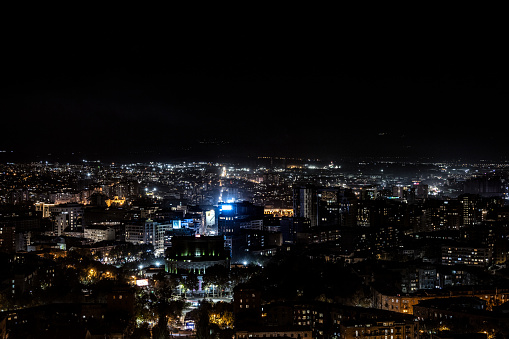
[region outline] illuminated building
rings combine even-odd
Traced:
[[[187,205],[188,209],[186,214],[187,218],[181,221],[174,220],[180,222],[182,226],[186,226],[186,223],[188,228],[193,228],[197,234],[209,236],[210,235],[216,235],[218,234],[216,218],[217,216],[217,208],[210,206],[188,206]],[[174,228],[178,228],[181,226],[177,227],[174,224]]]
[[[373,287],[373,307],[378,309],[410,314],[414,313],[413,307],[423,300],[439,298],[446,298],[464,296],[471,297],[475,297],[486,301],[486,309],[491,311],[494,306],[501,305],[509,300],[509,289],[505,288],[485,288],[474,286],[466,286],[465,288],[461,287],[454,288],[447,290],[427,290],[423,293],[407,294],[391,293],[387,293]]]
[[[36,213],[37,212],[41,212],[42,214],[42,218],[48,218],[51,216],[50,209],[51,208],[55,206],[55,204],[48,204],[41,202],[39,202],[34,204]]]
[[[106,241],[115,240],[115,229],[112,227],[98,225],[96,226],[89,226],[85,227],[84,232],[84,238],[92,240],[94,242]]]
[[[15,226],[4,223],[0,223],[0,252],[6,252],[10,253],[15,251]]]
[[[468,328],[473,329],[477,329],[477,331],[508,333],[509,329],[509,322],[506,314],[486,310],[487,306],[486,301],[475,297],[455,297],[446,299],[442,298],[423,300],[413,307],[415,316],[420,320],[430,323],[437,323],[442,324],[448,327],[459,328],[464,328],[465,324],[468,324]]]
[[[351,225],[354,221],[350,220],[354,215],[354,205],[355,197],[348,194],[342,188],[336,187],[316,187],[309,185],[304,186],[297,186],[293,188],[293,216],[309,219],[311,227],[320,226],[328,226]]]
[[[235,322],[235,328],[238,330],[251,330],[256,327],[258,331],[262,324],[262,307],[261,305],[262,301],[261,296],[262,294],[260,289],[254,286],[249,285],[249,283],[244,283],[236,286],[233,291],[233,310]],[[243,338],[242,334],[239,333],[236,337]],[[250,336],[246,333],[246,338]]]
[[[282,244],[282,236],[280,232],[271,232],[258,229],[246,229],[242,231],[242,240],[241,251],[268,256],[275,254],[277,250]]]
[[[171,240],[172,246],[166,251],[166,257],[167,271],[171,273],[184,274],[188,272],[199,274],[205,274],[206,268],[216,265],[220,265],[229,266],[230,258],[228,250],[225,249],[225,241],[223,236],[174,236]]]
[[[235,339],[246,339],[254,337],[273,338],[292,338],[299,339],[312,338],[312,332],[313,331],[296,327],[292,328],[265,327],[264,327],[259,327],[246,330],[241,329],[235,331]]]
[[[252,314],[256,317],[261,317],[261,291],[255,288],[250,287],[246,285],[238,285],[234,290],[234,299],[233,304],[234,310],[234,314],[238,316],[240,312],[241,313],[247,313]]]
[[[275,217],[293,217],[294,211],[293,209],[279,209],[269,208],[265,208],[264,211],[264,215],[271,215]]]
[[[125,198],[120,198],[117,196],[116,196],[112,199],[107,199],[105,202],[108,208],[109,207],[113,205],[116,206],[122,206],[125,204],[126,200]]]
[[[487,266],[490,264],[492,253],[488,248],[483,247],[479,247],[459,245],[442,246],[442,265],[456,265],[481,266]]]
[[[53,230],[56,235],[60,235],[68,231],[77,231],[81,228],[82,224],[83,213],[84,213],[83,205],[79,204],[71,203],[67,203],[65,204],[61,204],[50,207],[50,211],[54,229]]]
[[[248,202],[243,202],[241,203],[227,203],[219,205],[218,228],[219,234],[226,235],[232,234],[236,232],[240,229],[240,223],[258,218],[263,220],[263,208],[261,207],[258,208],[252,204]]]
[[[163,254],[165,249],[165,234],[173,229],[173,224],[161,224],[150,219],[148,219],[135,223],[129,224],[125,226],[125,241],[137,244],[152,244],[154,247],[155,255],[159,256]]]
[[[462,226],[471,226],[475,224],[479,221],[480,214],[480,210],[477,208],[478,196],[469,194],[465,194],[459,197],[459,199],[463,207],[462,212],[463,222]]]
[[[317,226],[317,214],[316,193],[313,187],[308,186],[306,187],[298,187],[294,188],[294,199],[293,203],[294,211],[294,216],[305,218],[309,219],[311,227]]]
[[[245,238],[241,231],[245,228],[260,228],[256,226],[260,226],[263,225],[263,206],[257,206],[249,202],[244,201],[239,203],[221,204],[219,205],[218,228],[219,235],[225,236],[227,243],[229,243],[231,247],[231,257],[234,262],[240,258],[239,256],[242,252],[241,248],[245,243]]]
[[[398,321],[384,321],[362,320],[351,320],[340,325],[340,339],[369,338],[382,338],[405,339],[414,339],[419,338],[418,321],[408,320],[402,322]]]

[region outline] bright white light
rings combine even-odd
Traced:
[[[140,271],[143,267],[143,265],[139,265],[139,266]]]
[[[160,262],[156,262],[155,264],[157,268],[158,267],[161,265]]]
[[[136,285],[139,286],[148,286],[148,279],[140,279],[136,280]]]
[[[244,261],[243,264],[245,267],[247,265],[247,261]]]
[[[226,211],[227,209],[228,211],[233,209],[232,205],[222,205],[222,208],[221,209]]]

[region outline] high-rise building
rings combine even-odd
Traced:
[[[62,204],[51,206],[50,209],[51,218],[53,222],[54,229],[53,230],[56,235],[61,235],[63,232],[70,231],[72,232],[80,230],[82,226],[82,221],[84,210],[83,205],[74,203],[65,203],[67,204]]]
[[[294,201],[293,199],[294,216],[310,219],[310,226],[314,227],[318,225],[317,202],[317,194],[315,188],[311,186],[299,186],[293,188],[293,193]]]
[[[262,206],[258,206],[246,201],[237,203],[225,204],[219,204],[218,227],[219,235],[225,236],[225,242],[230,245],[230,254],[233,261],[240,259],[238,255],[245,241],[242,231],[245,228],[259,228],[263,227],[264,209]]]
[[[305,186],[297,186],[293,188],[293,213],[295,217],[307,218],[310,222],[310,227],[321,226],[353,226],[355,217],[354,213],[355,197],[348,194],[344,189],[337,187],[318,187],[307,185]]]
[[[125,226],[125,241],[137,244],[153,244],[155,255],[158,256],[164,254],[165,246],[165,234],[173,229],[173,224],[161,224],[150,219],[130,224]]]
[[[0,252],[5,252],[10,253],[15,251],[15,229],[14,225],[10,225],[6,223],[0,223]]]
[[[478,196],[469,194],[464,194],[458,198],[462,205],[462,226],[470,226],[475,225],[479,221],[480,215],[479,209],[477,205],[479,198]]]
[[[224,204],[219,204],[218,227],[218,231],[220,235],[230,235],[237,234],[240,230],[241,224],[249,221],[258,220],[263,220],[264,210],[262,206],[257,206],[249,202],[245,201],[244,202]]]

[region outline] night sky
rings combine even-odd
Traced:
[[[37,22],[4,32],[3,49],[7,60],[3,62],[2,129],[0,140],[0,160],[17,157],[26,161],[60,157],[135,161],[144,157],[165,160],[233,155],[318,157],[331,158],[346,156],[389,156],[484,159],[508,156],[507,128],[508,104],[507,55],[498,37],[485,31],[461,26],[444,29],[433,23],[408,27],[408,23],[328,22],[322,26],[302,20],[271,26],[262,21],[245,25],[233,23],[159,21],[149,24],[129,20],[101,25],[93,21],[75,23]]]

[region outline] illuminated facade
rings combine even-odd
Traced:
[[[174,236],[172,239],[172,246],[167,250],[166,257],[166,265],[167,271],[171,273],[184,274],[188,272],[199,274],[204,274],[207,268],[216,265],[220,265],[229,266],[230,258],[229,253],[225,248],[225,241],[223,236]]]
[[[264,215],[271,215],[275,217],[293,217],[294,211],[293,209],[281,209],[265,208],[264,211]]]
[[[374,322],[352,321],[348,323],[340,325],[340,334],[339,338],[343,339],[366,338],[381,338],[404,339],[413,339],[419,337],[419,327],[417,321],[408,320],[404,322],[394,321],[380,321]]]
[[[487,248],[482,247],[458,246],[442,246],[442,265],[456,265],[481,266],[487,266],[491,263],[492,252]]]
[[[235,333],[235,339],[246,339],[254,337],[273,338],[278,338],[282,337],[287,338],[303,339],[308,338],[312,338],[312,331],[310,330],[294,328],[296,329],[291,329],[273,328],[267,327],[265,328],[261,328],[250,330],[237,330]]]
[[[311,227],[317,226],[316,191],[311,187],[298,187],[294,189],[294,215],[300,217],[309,219]]]
[[[460,290],[452,290],[439,294],[428,292],[424,294],[385,294],[376,290],[373,290],[373,307],[378,309],[401,313],[414,314],[413,307],[423,300],[442,298],[448,298],[458,296],[476,297],[486,302],[486,309],[491,311],[494,306],[501,305],[509,300],[509,289],[501,289],[497,288],[491,289],[471,289]]]
[[[115,240],[115,229],[112,227],[102,226],[98,225],[100,226],[96,226],[86,227],[84,230],[84,238],[92,240],[94,242],[106,241]]]
[[[311,227],[320,226],[328,226],[349,225],[353,223],[349,218],[353,218],[354,213],[354,209],[352,205],[353,197],[348,196],[343,188],[335,187],[316,187],[309,185],[304,186],[297,186],[293,188],[293,216],[309,219]]]
[[[114,198],[112,199],[107,199],[105,202],[107,206],[107,207],[114,206],[122,206],[125,204],[126,200],[125,198],[119,198],[118,196],[114,196]]]
[[[218,230],[220,235],[231,235],[237,233],[240,229],[241,223],[243,223],[254,220],[263,220],[263,207],[254,205],[254,204],[247,202],[239,202],[241,203],[221,204],[219,205]]]
[[[137,244],[152,244],[154,247],[155,255],[159,256],[163,254],[165,249],[165,236],[166,232],[170,231],[174,228],[172,224],[161,224],[150,219],[141,222],[130,224],[125,226],[125,241]]]
[[[51,208],[55,206],[55,204],[48,204],[41,202],[39,202],[34,204],[36,213],[37,212],[41,212],[42,214],[42,218],[48,218],[51,216],[50,209]]]
[[[84,210],[81,204],[68,203],[66,204],[55,205],[49,208],[50,211],[54,229],[53,230],[56,235],[60,235],[67,231],[78,231],[82,225],[82,221]]]

